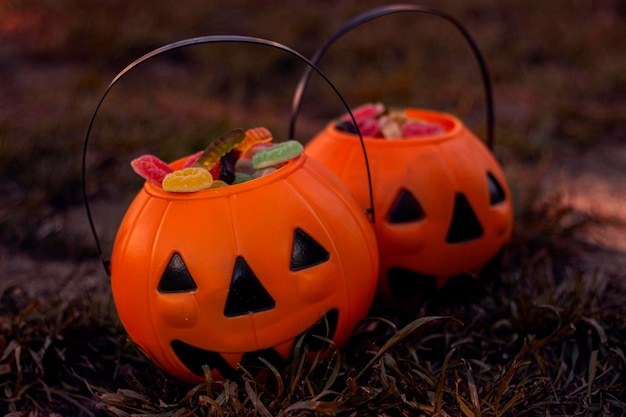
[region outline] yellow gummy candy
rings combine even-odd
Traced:
[[[173,192],[194,192],[205,189],[210,188],[213,182],[213,179],[211,173],[203,167],[190,167],[167,174],[162,181],[162,186],[163,190]]]

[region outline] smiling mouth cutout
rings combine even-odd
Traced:
[[[210,369],[216,370],[225,378],[233,380],[241,380],[240,373],[225,360],[220,353],[203,349],[186,343],[180,340],[172,340],[171,346],[178,359],[194,374],[198,376],[204,376],[202,365],[208,365]],[[325,343],[316,336],[332,339],[336,330],[338,319],[338,309],[333,309],[329,311],[310,327],[295,338],[294,343],[304,335],[303,345],[307,345],[310,351],[318,351],[322,349]],[[262,370],[267,368],[259,358],[263,358],[277,368],[283,367],[287,361],[272,348],[243,353],[240,366],[254,376]]]

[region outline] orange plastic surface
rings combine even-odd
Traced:
[[[406,109],[407,116],[441,124],[446,133],[420,138],[390,140],[364,137],[371,170],[376,218],[375,228],[380,254],[380,272],[378,293],[383,300],[395,304],[399,299],[389,288],[390,269],[399,268],[420,275],[433,277],[439,288],[451,277],[467,273],[476,274],[502,250],[512,234],[513,214],[510,191],[502,169],[486,146],[455,117],[449,114],[417,109]],[[365,181],[366,171],[358,136],[337,130],[333,121],[306,145],[305,153],[326,165],[348,185],[362,204],[367,204],[369,196]],[[466,241],[450,243],[448,237],[456,201],[460,193],[465,196],[483,230],[481,236]],[[407,190],[418,202],[424,215],[400,223],[390,221],[390,214],[399,195]],[[505,200],[491,205],[488,183],[489,174],[501,185]],[[398,289],[419,287],[414,283],[404,283]]]
[[[120,226],[112,252],[111,275],[114,300],[121,319],[130,337],[159,365],[172,374],[186,381],[204,381],[204,376],[190,370],[173,351],[172,342],[177,340],[198,348],[218,353],[235,370],[244,353],[273,348],[285,361],[289,357],[294,339],[332,309],[339,313],[333,340],[341,348],[358,322],[365,317],[375,294],[378,266],[378,253],[375,235],[363,207],[340,180],[319,162],[302,154],[274,173],[245,183],[184,194],[170,193],[146,183],[130,206]],[[275,304],[259,311],[225,313],[235,266],[242,258]],[[303,232],[329,253],[327,258],[314,265],[291,268],[295,230]],[[178,254],[197,288],[184,291],[162,291],[160,281],[174,254]],[[214,369],[214,377],[221,377]]]

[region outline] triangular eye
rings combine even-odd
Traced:
[[[176,293],[193,291],[197,289],[197,287],[182,258],[178,253],[174,253],[162,275],[158,287],[158,291],[162,293]]]
[[[483,230],[472,208],[464,194],[460,193],[456,193],[453,217],[447,235],[446,242],[451,243],[460,243],[469,241],[480,238],[483,234]]]
[[[269,310],[275,308],[275,302],[242,257],[238,257],[236,261],[230,286],[224,310],[224,315],[228,317],[233,317]]]
[[[503,202],[506,200],[505,192],[501,185],[492,173],[488,172],[487,177],[488,187],[490,199],[490,205],[493,206]]]
[[[425,218],[425,213],[421,205],[411,192],[405,189],[402,189],[395,200],[389,214],[389,223],[405,223],[418,221]]]
[[[296,228],[294,232],[293,244],[291,257],[290,268],[291,271],[296,271],[314,266],[325,262],[329,260],[330,256],[324,247],[323,247],[310,236],[299,228]]]

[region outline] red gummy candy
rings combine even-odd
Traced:
[[[419,122],[406,122],[402,127],[402,136],[406,138],[411,138],[427,136],[435,135],[439,134],[444,133],[444,128],[440,125],[435,123]]]
[[[130,164],[137,174],[154,184],[160,187],[166,175],[175,170],[166,163],[162,161],[154,155],[144,155],[131,161]]]
[[[360,106],[351,111],[357,123],[360,127],[361,122],[367,119],[373,119],[377,117],[385,111],[385,106],[381,103],[367,103]],[[341,119],[343,121],[350,121],[352,120],[349,114],[344,114]]]
[[[198,160],[203,153],[203,151],[200,151],[195,154],[191,155],[185,162],[183,165],[182,169],[190,167]]]
[[[376,137],[381,133],[380,128],[377,119],[373,118],[368,118],[370,119],[365,119],[359,122],[358,126],[362,136],[367,137]]]

